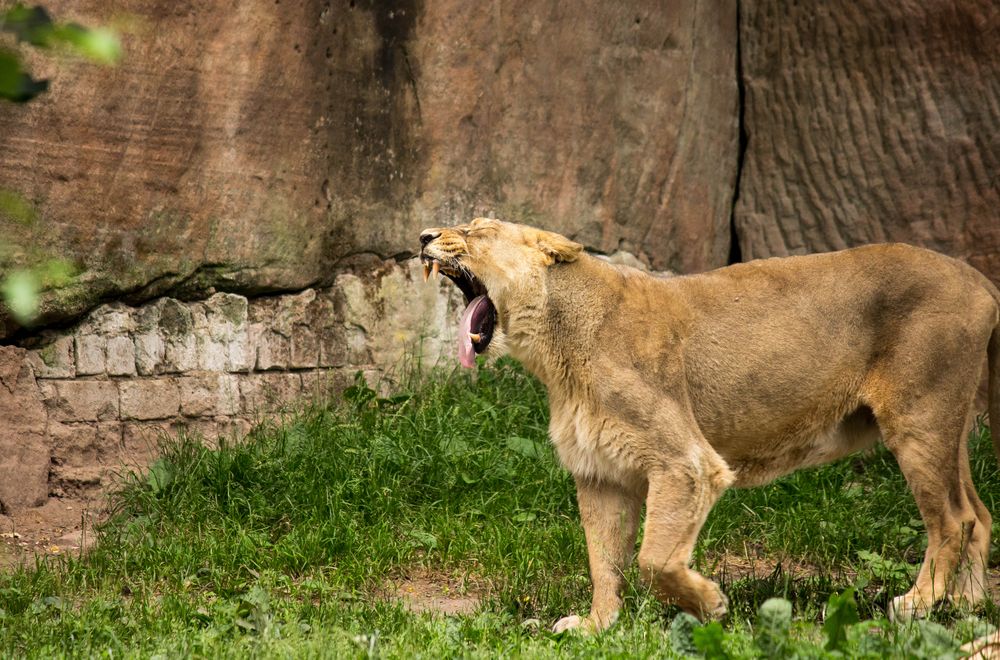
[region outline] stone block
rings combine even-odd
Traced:
[[[226,370],[230,372],[249,372],[253,367],[256,357],[255,352],[252,350],[249,337],[249,329],[245,326],[226,346],[227,353],[226,358]]]
[[[198,347],[195,336],[191,334],[184,335],[164,335],[164,357],[160,369],[162,373],[180,373],[197,370],[198,366]]]
[[[302,396],[302,381],[298,373],[273,372],[261,374],[250,374],[240,380],[240,389],[242,409],[245,413],[253,415],[270,413],[287,409],[291,403]]]
[[[48,483],[50,464],[50,457],[44,433],[36,431],[21,431],[14,437],[3,437],[0,441],[2,448],[0,455],[0,502],[6,510],[13,510],[44,505],[48,497],[49,489]]]
[[[66,496],[83,497],[96,494],[102,486],[111,481],[113,469],[98,465],[72,466],[54,464],[50,466],[48,477],[48,493],[61,498]]]
[[[287,337],[291,337],[294,326],[307,323],[309,315],[309,308],[316,299],[316,291],[312,289],[306,289],[298,294],[281,296],[278,300],[271,326],[273,330]]]
[[[291,343],[289,338],[267,329],[261,329],[256,345],[256,369],[263,371],[275,369],[287,369],[291,360]]]
[[[127,336],[117,336],[107,339],[107,354],[106,367],[108,375],[117,376],[131,376],[136,374],[136,356],[135,347],[131,339]]]
[[[277,307],[277,298],[273,296],[267,296],[253,299],[248,302],[248,320],[249,324],[259,324],[265,327],[271,327]]]
[[[135,333],[142,334],[159,333],[160,329],[161,312],[162,304],[160,301],[165,299],[159,299],[152,303],[144,305],[134,310],[133,317],[135,324]]]
[[[345,389],[353,384],[355,369],[319,369],[304,371],[300,373],[303,383],[303,396],[308,398],[317,403],[322,404],[339,399]]]
[[[174,423],[162,421],[130,421],[122,424],[122,464],[124,469],[142,472],[154,461],[159,454],[159,446],[164,438],[177,436],[178,426]]]
[[[116,419],[119,414],[119,395],[116,383],[108,381],[83,379],[50,381],[42,390],[45,397],[45,404],[49,411],[53,420],[59,422],[74,422],[81,421],[90,422]]]
[[[179,380],[180,402],[181,414],[190,417],[198,417],[237,414],[240,409],[240,393],[238,381],[238,377],[220,373],[210,373],[185,377]]]
[[[373,329],[377,321],[377,314],[372,299],[361,279],[356,275],[349,273],[337,276],[335,283],[335,303],[342,316],[345,323],[365,329]]]
[[[348,346],[344,328],[340,323],[319,328],[317,335],[319,347],[319,354],[318,367],[340,367],[348,363]]]
[[[51,457],[54,464],[77,467],[83,466],[102,465],[113,467],[117,465],[121,458],[121,425],[119,421],[101,422],[79,422],[63,423],[52,421],[47,429],[51,446]]]
[[[225,371],[227,362],[228,352],[228,348],[227,344],[213,339],[209,336],[200,334],[196,337],[197,345],[197,368],[202,371]]]
[[[157,333],[143,333],[135,336],[134,340],[136,369],[139,375],[147,376],[156,374],[165,359],[165,344],[161,336]]]
[[[51,446],[51,464],[48,479],[50,495],[63,496],[70,495],[88,495],[99,489],[111,486],[115,476],[119,474],[123,458],[121,442],[122,430],[119,422],[91,423],[50,423],[48,429]]]
[[[251,431],[254,427],[254,423],[250,419],[243,417],[221,417],[216,419],[218,432],[216,438],[224,438],[231,441],[238,441],[244,439]]]
[[[28,360],[26,349],[10,346],[0,346],[0,455],[0,502],[5,507],[12,509],[42,505],[48,497],[48,475],[50,456],[45,432],[47,417],[40,389]]]
[[[194,328],[194,320],[191,308],[180,301],[169,298],[164,298],[156,303],[159,309],[159,332],[166,339],[181,339],[190,336]]]
[[[94,334],[106,337],[131,333],[135,330],[136,325],[132,315],[133,309],[122,303],[116,302],[96,307],[80,324],[78,330],[82,334]]]
[[[219,396],[218,401],[217,414],[222,416],[235,415],[241,412],[241,397],[240,384],[241,376],[223,374],[219,376],[218,388]]]
[[[290,349],[290,366],[294,368],[313,368],[317,366],[319,358],[319,343],[316,333],[310,326],[304,325],[293,326]]]
[[[345,336],[346,358],[347,364],[355,366],[372,364],[372,356],[369,348],[368,335],[362,328],[356,327],[347,327],[344,332]]]
[[[218,446],[219,429],[219,425],[215,418],[207,418],[201,417],[192,419],[185,419],[178,421],[176,428],[178,433],[183,433],[190,437],[198,440],[206,446],[214,448]]]
[[[76,375],[74,345],[74,338],[70,334],[58,338],[46,346],[29,352],[28,357],[34,369],[36,377],[43,378],[71,378]]]
[[[217,293],[203,303],[208,331],[213,340],[225,343],[229,341],[246,328],[248,320],[248,301],[244,296],[226,293]]]
[[[104,374],[106,369],[106,352],[107,338],[101,335],[91,334],[76,335],[75,342],[76,366],[76,375],[81,376]]]
[[[119,383],[121,400],[121,415],[123,419],[138,420],[154,420],[170,418],[178,415],[180,408],[180,397],[177,379],[169,378],[148,378],[122,381]]]

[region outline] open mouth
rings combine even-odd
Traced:
[[[475,366],[475,355],[482,353],[487,349],[493,336],[497,318],[496,308],[490,299],[485,286],[468,270],[460,266],[441,262],[426,255],[422,255],[425,279],[440,272],[454,282],[465,296],[467,304],[461,318],[458,335],[458,352],[459,360],[463,367],[470,368]]]

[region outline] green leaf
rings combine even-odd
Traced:
[[[100,64],[109,65],[117,64],[121,58],[121,45],[117,34],[109,29],[100,27],[87,30],[77,36],[74,42],[78,53],[91,60]]]
[[[509,449],[526,457],[531,458],[540,458],[542,455],[542,449],[539,442],[528,438],[517,436],[512,436],[507,439],[506,444]]]
[[[429,550],[437,549],[438,542],[437,538],[433,534],[420,530],[411,530],[408,534],[418,544]]]
[[[831,651],[842,649],[847,639],[847,630],[849,626],[858,623],[859,619],[853,589],[849,588],[839,595],[831,593],[826,608],[826,614],[822,629],[827,638],[825,649]]]
[[[697,618],[685,612],[681,612],[672,620],[669,630],[669,634],[672,650],[680,655],[695,655],[699,652],[694,642],[693,631],[701,625]]]
[[[44,8],[37,6],[29,8],[19,2],[0,16],[0,21],[3,31],[13,33],[19,42],[25,42],[37,47],[45,47],[49,45],[52,32],[54,26],[50,16]]]
[[[48,81],[34,79],[22,69],[21,62],[17,55],[8,51],[0,50],[0,97],[19,103],[27,102],[48,89]]]
[[[523,511],[515,514],[512,518],[515,522],[530,522],[536,520],[537,516],[536,512],[527,511]]]
[[[27,270],[16,270],[8,275],[0,286],[0,291],[6,304],[12,315],[19,323],[26,325],[32,322],[37,315],[38,309],[40,283],[37,276],[32,272]]]
[[[790,629],[792,617],[792,605],[789,601],[782,598],[770,598],[763,603],[759,609],[755,637],[756,644],[768,658],[785,657],[788,653],[790,642]]]
[[[147,483],[154,494],[159,494],[173,482],[174,476],[171,466],[162,459],[157,459],[150,467],[147,476]]]
[[[695,645],[698,651],[703,654],[706,659],[711,660],[728,660],[730,657],[728,653],[724,648],[723,643],[725,636],[721,623],[717,621],[714,621],[692,630],[692,637]]]
[[[960,643],[952,633],[941,624],[923,619],[919,619],[913,623],[916,634],[911,636],[909,652],[912,657],[941,659],[962,657],[965,655],[959,652]]]

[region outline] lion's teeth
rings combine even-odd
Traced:
[[[424,282],[427,282],[431,271],[430,267],[427,263],[423,263],[423,278]]]
[[[440,268],[440,264],[439,263],[435,261],[432,266],[432,268],[431,275],[436,279],[438,276]]]
[[[481,338],[481,334],[477,333],[473,333],[472,332],[468,333],[469,338],[475,343],[476,343],[480,342]]]

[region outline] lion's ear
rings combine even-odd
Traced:
[[[538,248],[555,262],[570,262],[575,261],[583,249],[582,245],[553,232],[539,230],[537,235],[536,244]]]

